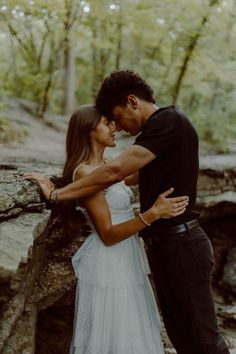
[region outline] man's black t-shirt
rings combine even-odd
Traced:
[[[152,206],[159,194],[174,186],[174,191],[169,197],[185,195],[189,195],[189,204],[185,213],[174,218],[166,219],[160,219],[153,223],[151,227],[145,228],[140,234],[143,236],[156,233],[161,229],[166,227],[175,225],[192,220],[200,215],[194,209],[196,198],[197,181],[199,165],[198,154],[198,137],[194,128],[187,117],[179,110],[174,106],[161,108],[154,112],[149,118],[142,131],[133,143],[146,148],[156,155],[155,159],[145,166],[139,172],[139,185],[141,212],[145,211]]]

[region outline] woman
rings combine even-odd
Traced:
[[[162,193],[151,208],[134,218],[131,203],[131,190],[122,181],[103,191],[89,196],[79,201],[91,228],[91,233],[72,259],[74,270],[79,280],[77,285],[73,339],[71,345],[70,354],[164,354],[160,331],[159,316],[152,290],[147,275],[149,271],[146,256],[136,233],[149,225],[158,218],[176,216],[184,212],[187,202],[185,198],[179,198],[179,207],[176,208],[176,198],[166,198],[173,190]],[[115,147],[115,127],[104,117],[99,115],[93,106],[82,106],[72,116],[70,120],[67,135],[67,156],[63,174],[64,179],[69,182],[83,177],[102,164],[106,163],[104,156],[105,147]],[[45,191],[46,183],[50,189],[49,178],[35,173],[25,175],[26,179],[36,180]]]

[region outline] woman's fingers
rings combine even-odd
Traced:
[[[169,198],[172,202],[177,203],[184,201],[188,201],[189,199],[189,197],[187,196],[181,196],[179,197]]]
[[[167,209],[167,215],[165,217],[169,218],[170,217],[174,217],[180,215],[184,213],[188,204],[188,199],[182,201],[177,203],[172,200],[168,199],[170,198],[165,198],[167,199],[165,200],[169,202],[169,208],[168,206],[169,212]]]
[[[182,209],[177,212],[175,212],[173,216],[177,216],[183,214],[186,209],[187,208],[184,208]]]
[[[188,200],[184,201],[175,203],[174,204],[175,209],[180,209],[188,205]]]
[[[188,204],[187,200],[186,202],[183,202],[175,203],[175,205],[173,205],[173,212],[175,213],[179,213],[179,212],[181,213],[186,210],[186,208]]]
[[[173,209],[172,210],[173,213],[172,216],[176,216],[180,215],[184,213],[188,204],[188,199],[184,200],[178,202],[174,202],[172,205]]]
[[[189,200],[189,197],[187,196],[178,196],[180,197],[167,198],[174,203],[176,203],[184,201]],[[161,195],[164,199],[165,198],[172,193],[173,193],[174,189],[173,187],[160,194],[160,197]]]
[[[172,193],[173,193],[174,189],[173,187],[164,192],[160,194],[162,197],[166,197]]]

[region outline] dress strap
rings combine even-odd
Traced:
[[[74,182],[75,179],[75,175],[77,171],[80,166],[77,166],[73,172],[72,178],[72,182]]]
[[[88,166],[84,164],[81,164],[77,166],[74,171],[72,177],[72,182],[74,182],[76,172],[77,172],[79,168],[83,166]]]

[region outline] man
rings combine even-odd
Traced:
[[[133,145],[112,161],[84,178],[63,188],[50,193],[51,200],[64,200],[80,198],[86,195],[94,193],[134,173],[139,183],[141,213],[151,206],[158,195],[169,188],[174,186],[174,195],[189,195],[189,204],[184,214],[171,219],[160,219],[144,229],[141,234],[148,246],[148,253],[151,267],[155,281],[160,305],[165,325],[169,336],[178,354],[230,354],[218,329],[210,282],[210,270],[213,263],[212,245],[197,221],[198,214],[194,209],[196,194],[198,170],[198,140],[197,133],[184,113],[179,110],[174,106],[159,108],[155,103],[152,90],[140,76],[131,71],[115,71],[104,80],[96,99],[96,107],[102,114],[115,122],[117,131],[124,130],[132,135],[138,135]]]

